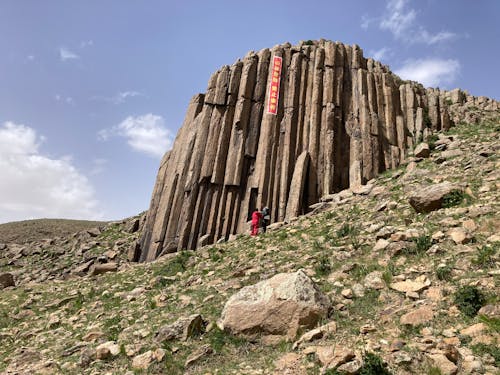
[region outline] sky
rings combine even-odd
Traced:
[[[498,71],[500,26],[500,0],[425,0],[275,1],[109,0],[43,0],[1,0],[0,5],[0,167],[0,223],[37,218],[58,218],[116,220],[135,215],[148,208],[160,159],[171,146],[192,96],[205,90],[210,75],[222,66],[231,64],[251,50],[256,51],[286,42],[295,44],[302,40],[328,39],[361,46],[365,56],[382,61],[401,77],[418,81],[428,86],[450,89],[459,87],[476,96],[484,95],[500,100],[500,84]]]

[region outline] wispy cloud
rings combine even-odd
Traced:
[[[387,0],[385,10],[382,16],[369,18],[366,14],[362,16],[361,22],[360,26],[364,29],[368,29],[372,24],[377,24],[380,29],[391,32],[394,38],[409,43],[419,43],[431,45],[452,40],[458,37],[456,33],[445,30],[440,31],[436,33],[428,31],[418,20],[418,11],[409,6],[409,0]]]
[[[66,97],[62,96],[58,94],[57,93],[54,97],[54,99],[58,102],[67,103],[65,104],[74,105],[75,103],[75,102],[73,98],[68,96]]]
[[[371,56],[374,60],[381,61],[382,61],[388,58],[391,54],[391,49],[387,47],[384,47],[378,50],[373,50],[369,51],[369,56]]]
[[[100,96],[95,96],[90,99],[94,100],[108,102],[115,104],[121,104],[125,102],[129,98],[145,96],[143,93],[137,91],[129,90],[127,91],[119,92],[116,94],[110,97]]]
[[[85,40],[80,42],[80,48],[84,48],[93,46],[94,44],[93,40]]]
[[[130,147],[136,151],[141,152],[154,157],[161,158],[167,149],[171,147],[173,138],[171,132],[165,127],[164,120],[161,116],[150,114],[135,117],[129,116],[119,124],[108,129],[104,129],[98,132],[98,138],[104,142],[113,136],[125,137]]]
[[[73,60],[81,58],[75,53],[64,47],[61,47],[59,48],[60,60],[63,62],[70,60]]]
[[[461,67],[459,61],[454,59],[438,59],[431,58],[427,59],[409,60],[405,62],[403,66],[394,72],[403,79],[416,81],[421,83],[425,86],[437,87],[438,86],[452,84],[460,72]]]
[[[86,219],[98,219],[102,217],[98,209],[99,204],[96,199],[94,190],[88,179],[74,166],[70,157],[55,158],[44,155],[40,150],[40,146],[46,139],[38,135],[33,128],[11,122],[5,122],[0,128],[0,191],[0,222],[39,218],[63,218]]]

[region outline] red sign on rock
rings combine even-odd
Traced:
[[[279,98],[280,78],[281,74],[282,62],[282,58],[274,55],[273,60],[272,69],[271,80],[269,88],[268,105],[267,113],[276,115],[277,113]]]

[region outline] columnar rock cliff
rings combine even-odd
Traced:
[[[230,66],[224,66],[210,77],[206,93],[195,95],[190,101],[184,122],[178,133],[172,150],[166,153],[161,162],[140,246],[138,261],[150,261],[162,254],[213,242],[247,230],[251,212],[257,207],[270,206],[272,222],[286,220],[304,213],[323,196],[364,183],[386,169],[397,167],[416,143],[431,133],[451,126],[450,114],[447,109],[450,104],[458,108],[466,101],[479,102],[480,98],[469,99],[463,91],[444,92],[437,89],[426,89],[418,83],[403,81],[382,64],[364,56],[358,45],[349,46],[336,42],[320,40],[315,42],[302,42],[293,47],[288,43],[248,54]],[[274,55],[282,58],[277,115],[267,113]],[[482,105],[499,105],[486,98]]]

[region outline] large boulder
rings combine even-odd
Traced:
[[[409,197],[409,202],[412,207],[418,212],[430,212],[442,208],[443,200],[444,197],[454,191],[464,191],[461,187],[455,185],[448,182],[441,183],[418,189]]]
[[[318,321],[326,316],[330,307],[330,302],[327,296],[322,293],[305,273],[300,271],[293,273],[283,273],[251,286],[244,287],[226,302],[219,324],[221,328],[233,334],[239,334],[247,336],[282,336],[288,339],[294,339],[299,329],[315,327]]]

